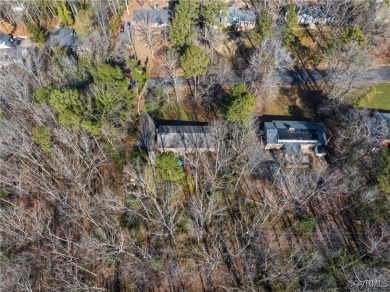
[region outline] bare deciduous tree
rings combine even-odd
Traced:
[[[177,52],[173,50],[169,49],[167,49],[163,54],[160,60],[160,66],[159,68],[161,73],[162,73],[168,84],[172,86],[173,88],[177,103],[178,101],[179,103],[178,72],[179,67],[180,69],[179,60],[179,56]]]

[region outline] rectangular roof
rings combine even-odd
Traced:
[[[199,126],[195,125],[162,125],[157,128],[156,132],[157,136],[157,148],[168,149],[166,148],[187,149],[196,149],[213,148],[214,140],[212,133],[212,127],[203,125]]]
[[[248,22],[253,22],[253,24],[256,20],[256,16],[254,12],[252,11],[246,10],[242,10],[236,7],[230,7],[227,13],[227,17],[220,19],[219,17],[218,19],[221,23],[226,25],[227,24],[237,23]]]
[[[267,144],[282,144],[287,142],[292,143],[316,143],[322,145],[326,145],[326,132],[325,128],[321,125],[313,122],[307,121],[274,121],[270,122],[264,122],[264,128],[265,136]]]
[[[140,10],[134,10],[133,15],[133,21],[138,22],[149,22],[150,25],[155,24],[159,26],[168,24],[169,20],[171,17],[171,12],[170,10],[160,9],[142,9]]]

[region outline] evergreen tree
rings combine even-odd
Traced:
[[[43,152],[49,156],[52,156],[52,152],[51,149],[52,145],[50,135],[50,131],[48,127],[44,126],[40,126],[36,128],[35,128],[33,132],[32,138],[35,143],[41,148]]]
[[[256,28],[260,34],[262,38],[263,39],[267,37],[271,37],[272,35],[272,20],[270,15],[266,10],[262,12],[262,13],[256,22]]]
[[[295,31],[298,27],[299,25],[298,18],[298,14],[293,4],[290,4],[286,6],[286,13],[285,18],[286,21],[283,32],[283,38],[284,44],[286,48],[291,49],[296,36],[295,35]]]
[[[196,46],[190,46],[180,58],[181,65],[185,72],[185,78],[193,78],[194,86],[194,97],[197,98],[197,88],[198,86],[197,81],[197,77],[206,74],[209,61],[207,55],[203,52],[201,48]]]
[[[181,65],[185,72],[185,77],[188,78],[195,78],[198,76],[205,75],[207,71],[207,67],[209,62],[209,60],[207,56],[200,47],[196,46],[192,46],[188,48],[187,49],[184,54],[180,57],[180,61]]]
[[[249,118],[251,113],[254,109],[256,105],[257,101],[255,96],[247,91],[245,85],[241,83],[236,85],[231,91],[227,97],[227,101],[225,105],[222,109],[220,113],[225,116],[228,121],[233,122],[241,121],[246,122]]]
[[[78,36],[84,37],[87,36],[92,29],[94,24],[93,16],[93,12],[89,9],[78,10],[80,11],[77,14],[77,18],[78,18],[74,26],[74,28]]]
[[[248,32],[248,36],[253,45],[256,45],[261,43],[264,38],[271,37],[272,35],[272,21],[271,17],[267,11],[263,11],[259,18],[257,20],[255,25],[255,29]]]
[[[218,22],[218,18],[222,18],[226,17],[229,6],[224,0],[207,0],[209,1],[205,1],[201,8],[201,21],[204,25],[208,26],[212,25],[216,25],[220,22]]]
[[[74,21],[72,13],[68,8],[64,0],[60,1],[57,1],[56,4],[58,16],[61,20],[62,21],[64,26],[70,26],[74,24]]]
[[[200,5],[198,0],[181,0],[176,6],[174,12],[174,18],[171,25],[169,33],[170,42],[176,46],[181,47],[187,45],[192,45],[194,40],[195,34],[195,28],[199,18],[199,9]]]
[[[92,74],[93,81],[95,84],[100,83],[114,83],[119,85],[123,85],[123,83],[125,80],[121,70],[119,66],[112,66],[108,64],[100,62],[98,63],[94,65],[96,66],[90,68],[91,76]]]
[[[67,126],[73,128],[78,128],[80,124],[81,118],[83,111],[83,104],[80,100],[79,92],[77,90],[69,89],[62,89],[58,90],[53,90],[50,95],[48,103],[57,111],[59,123],[64,126]]]
[[[46,29],[38,23],[37,26],[28,21],[27,20],[26,25],[27,30],[31,35],[31,40],[36,43],[39,44],[45,44],[46,40],[48,36],[48,33]]]

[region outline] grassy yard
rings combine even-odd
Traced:
[[[310,113],[306,110],[306,106],[303,101],[297,88],[293,86],[287,86],[281,88],[273,93],[271,98],[267,100],[262,104],[258,110],[259,113],[266,115],[287,115],[292,116],[298,118],[310,118]]]
[[[371,101],[364,103],[364,107],[369,108],[375,109],[390,110],[390,83],[380,83],[375,85],[376,89],[377,89],[377,93],[375,96]]]

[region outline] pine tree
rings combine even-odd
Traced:
[[[224,107],[220,113],[225,116],[228,121],[233,122],[241,121],[246,122],[249,118],[251,113],[254,109],[256,105],[257,101],[255,96],[247,91],[245,85],[241,83],[236,85],[231,91],[227,97],[227,101]]]
[[[185,52],[180,58],[181,65],[185,72],[186,79],[187,78],[194,78],[201,75],[205,75],[207,71],[207,67],[209,62],[209,60],[205,53],[204,53],[200,47],[196,46],[192,46],[188,48]]]
[[[175,6],[174,16],[169,33],[170,42],[176,46],[181,47],[185,45],[192,45],[194,40],[195,34],[195,28],[199,18],[199,9],[200,5],[198,0],[182,0]]]
[[[293,4],[290,4],[286,6],[286,21],[283,32],[283,37],[284,45],[289,49],[291,49],[294,41],[295,39],[295,29],[297,28],[299,24],[298,19],[298,14]]]
[[[74,21],[73,16],[71,12],[68,8],[64,0],[61,1],[57,1],[56,4],[58,16],[61,20],[63,22],[64,26],[70,26],[74,24]]]

